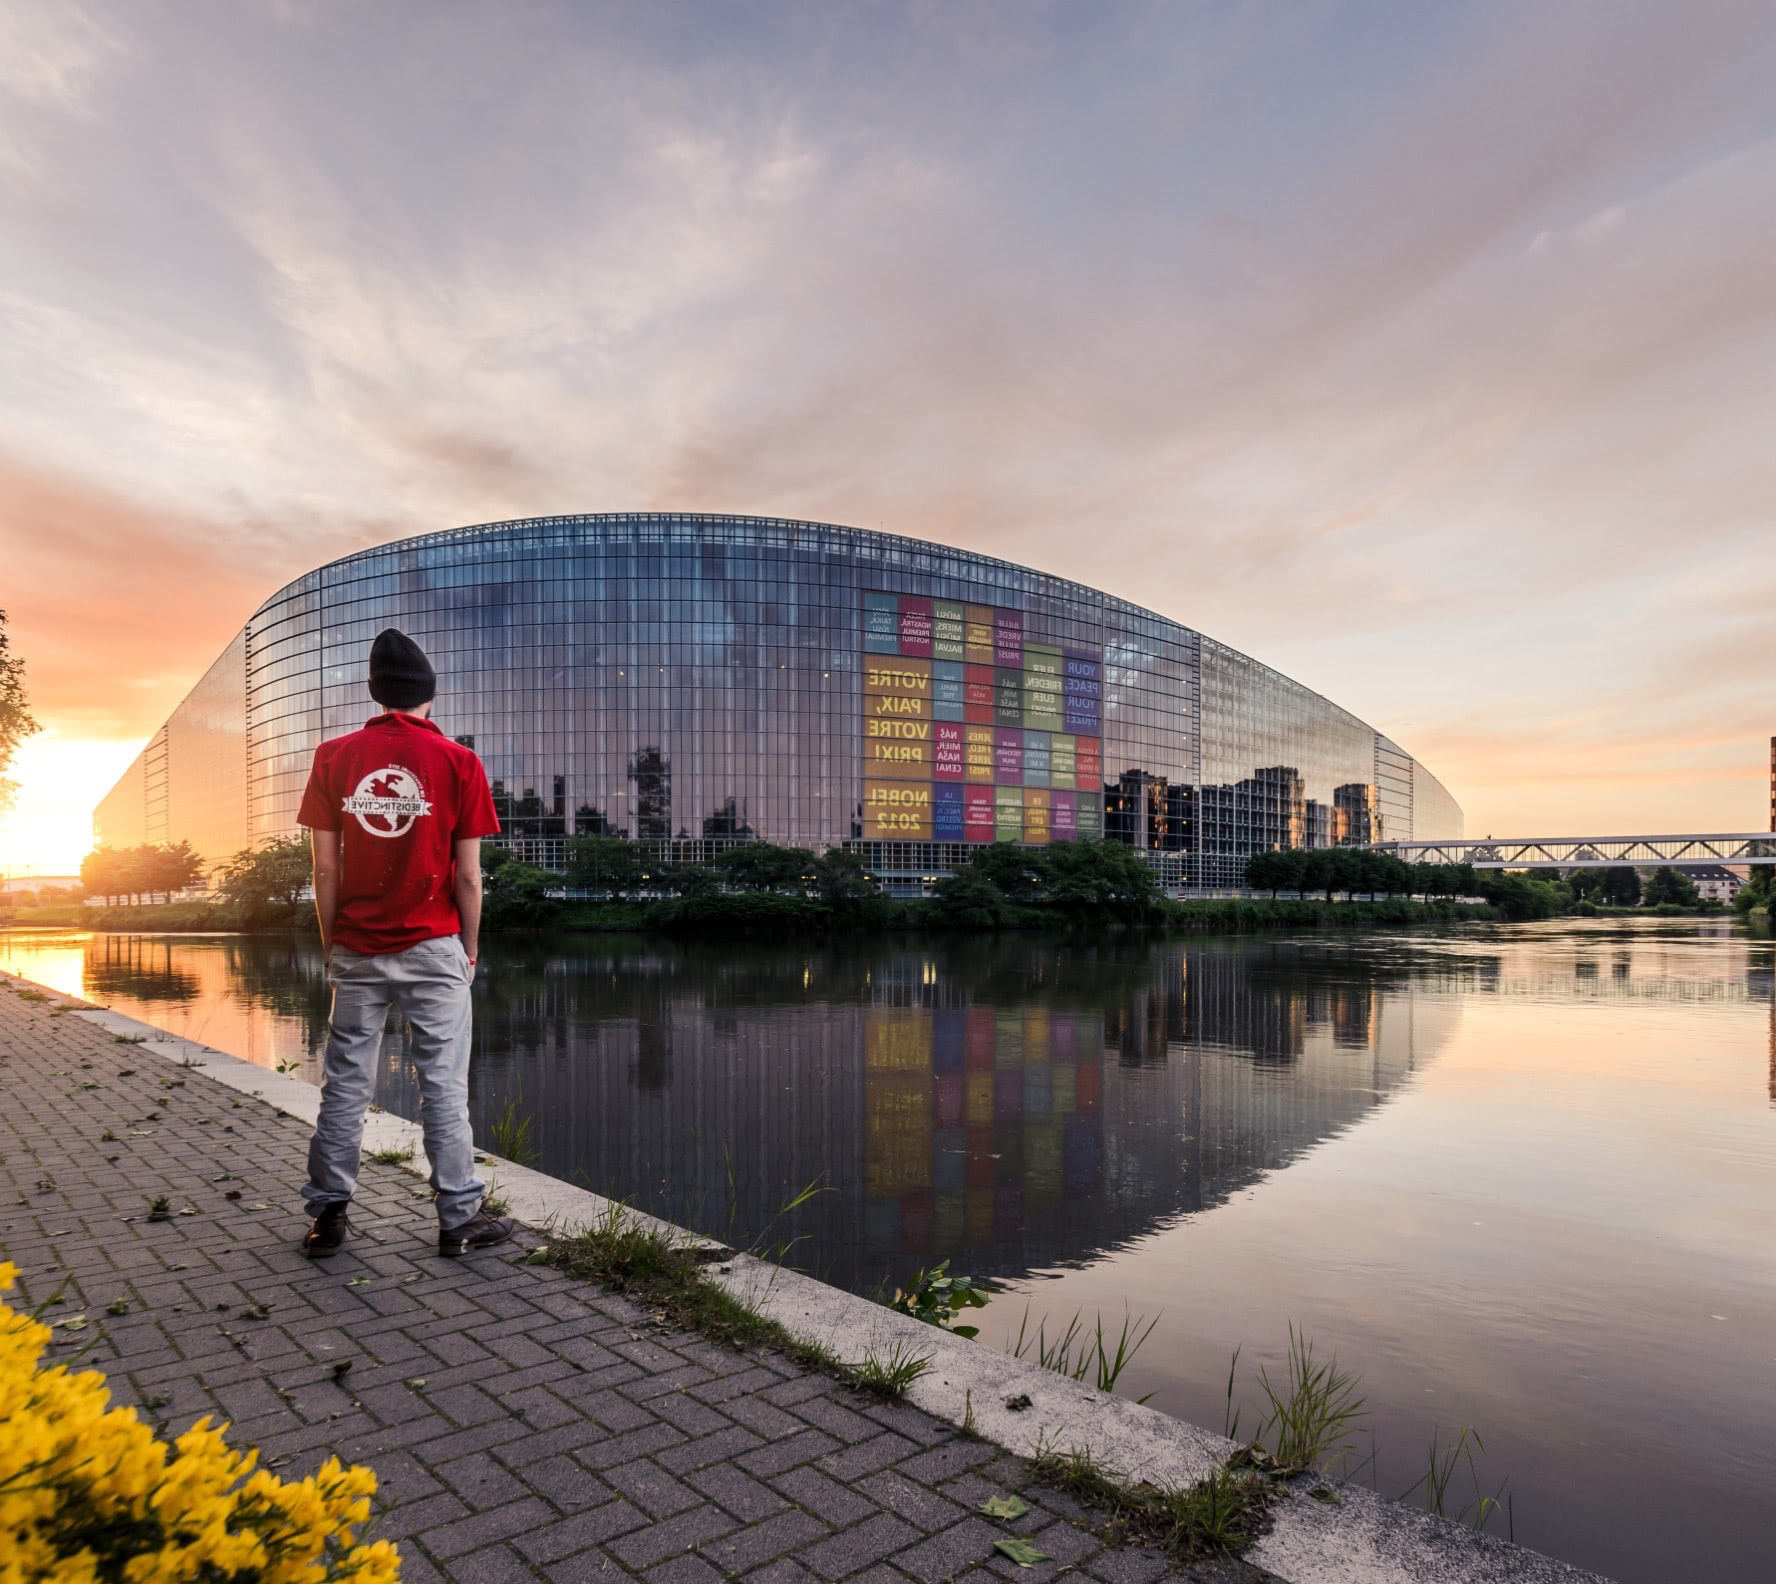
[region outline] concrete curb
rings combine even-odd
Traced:
[[[929,1356],[930,1368],[905,1393],[909,1404],[1024,1458],[1043,1449],[1084,1450],[1125,1481],[1165,1486],[1189,1485],[1203,1479],[1236,1449],[1234,1441],[924,1324],[865,1299],[633,1210],[634,1217],[708,1252],[713,1279],[796,1337],[825,1347],[848,1365],[903,1352]],[[1331,1478],[1305,1477],[1282,1489],[1270,1530],[1245,1556],[1286,1584],[1611,1584],[1600,1576],[1379,1496],[1366,1488]],[[7,983],[47,991],[76,1016],[159,1057],[312,1125],[318,1112],[318,1087],[0,970]],[[515,1220],[545,1236],[582,1227],[611,1212],[612,1200],[481,1151]],[[366,1150],[413,1148],[416,1161],[424,1158],[420,1124],[375,1111],[366,1121]],[[1305,1496],[1311,1487],[1330,1487],[1338,1500],[1326,1504]]]

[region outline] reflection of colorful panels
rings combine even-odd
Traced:
[[[933,838],[933,788],[929,781],[866,781],[863,806],[865,834],[872,838],[914,840]]]

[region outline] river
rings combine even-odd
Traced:
[[[874,938],[831,945],[730,946],[571,935],[484,944],[471,1091],[480,1140],[503,1113],[528,1118],[540,1168],[869,1293],[939,1259],[998,1288],[980,1320],[984,1345],[1003,1345],[1023,1322],[1159,1317],[1119,1389],[1187,1419],[1220,1428],[1230,1357],[1241,1348],[1237,1396],[1251,1425],[1260,1366],[1276,1377],[1293,1324],[1360,1377],[1368,1413],[1350,1467],[1392,1496],[1422,1477],[1431,1438],[1479,1432],[1478,1490],[1510,1492],[1494,1531],[1630,1583],[1776,1575],[1776,1062],[1771,946],[1729,919],[1461,926],[1438,932],[1309,933],[1185,942]],[[283,939],[0,932],[0,965],[258,1062],[317,1077],[328,990],[313,944]],[[411,1116],[417,1091],[398,1027],[386,1043],[380,1103]],[[1464,1465],[1449,1510],[1477,1499]],[[781,1208],[810,1182],[822,1190],[788,1215]]]

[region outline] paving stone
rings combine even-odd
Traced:
[[[487,1511],[478,1512],[443,1526],[429,1529],[423,1536],[427,1550],[437,1559],[443,1561],[498,1541],[533,1532],[541,1525],[552,1521],[555,1515],[540,1498],[530,1496]]]
[[[648,1516],[622,1499],[615,1499],[576,1516],[551,1523],[522,1536],[516,1542],[518,1549],[533,1562],[550,1562],[644,1527],[649,1523]]]
[[[696,1470],[686,1475],[686,1483],[743,1521],[752,1521],[782,1510],[789,1504],[782,1495],[729,1464],[721,1463],[708,1468]]]
[[[728,1574],[743,1572],[829,1536],[828,1528],[810,1514],[796,1510],[789,1510],[752,1524],[702,1547],[702,1553]]]
[[[615,1540],[606,1548],[627,1566],[639,1570],[649,1568],[659,1561],[692,1549],[731,1531],[736,1527],[735,1521],[717,1507],[705,1505]]]
[[[857,1490],[831,1478],[817,1468],[802,1467],[786,1472],[771,1481],[772,1487],[784,1496],[817,1515],[835,1528],[859,1521],[881,1510]]]
[[[858,1483],[856,1490],[881,1507],[907,1520],[928,1533],[945,1528],[965,1516],[965,1510],[928,1487],[907,1479],[895,1471],[889,1470],[868,1477]]]
[[[922,1538],[921,1532],[893,1514],[879,1513],[875,1517],[864,1520],[800,1553],[799,1559],[824,1579],[834,1580],[846,1577],[884,1559]]]
[[[835,1449],[837,1444],[831,1437],[820,1431],[805,1429],[799,1433],[771,1442],[736,1459],[741,1468],[756,1475],[767,1476],[813,1460]]]
[[[688,1554],[664,1562],[649,1570],[643,1576],[649,1584],[719,1584],[724,1575],[698,1555]]]
[[[234,1445],[257,1444],[285,1478],[305,1475],[334,1453],[379,1471],[379,1534],[399,1544],[405,1584],[494,1584],[541,1577],[553,1584],[719,1584],[933,1584],[962,1574],[978,1584],[1037,1584],[1070,1567],[1099,1584],[1154,1584],[1167,1560],[1141,1548],[1105,1549],[1081,1526],[1079,1505],[1032,1482],[1026,1465],[968,1440],[906,1403],[878,1403],[769,1351],[733,1349],[659,1324],[633,1301],[547,1269],[490,1257],[441,1262],[432,1255],[430,1207],[410,1173],[375,1166],[364,1175],[352,1212],[354,1235],[337,1259],[312,1263],[301,1252],[293,1187],[303,1179],[308,1129],[257,1101],[116,1042],[93,1026],[0,993],[0,1189],[31,1202],[0,1213],[0,1254],[20,1263],[24,1301],[41,1301],[68,1277],[64,1317],[128,1297],[131,1313],[103,1320],[81,1367],[107,1369],[116,1398],[172,1432],[204,1414],[232,1419]],[[1033,1511],[1017,1524],[1055,1558],[1027,1576],[992,1556],[991,1541],[1007,1532],[971,1511],[994,1489],[1022,1489]],[[146,1223],[144,1192],[164,1192],[204,1213]],[[110,1152],[93,1148],[99,1132],[156,1112]],[[225,1185],[278,1210],[250,1212],[220,1199]],[[268,1306],[262,1322],[241,1313],[252,1302]],[[54,1195],[34,1191],[45,1174],[58,1183]],[[102,1086],[81,1091],[75,1072]]]
[[[896,1566],[923,1584],[938,1584],[975,1565],[985,1565],[994,1555],[994,1541],[1005,1538],[1008,1532],[979,1517],[972,1515],[895,1556]]]

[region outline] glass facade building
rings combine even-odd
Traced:
[[[189,838],[208,861],[291,832],[315,746],[374,714],[365,686],[368,643],[382,627],[398,626],[424,645],[441,678],[434,719],[485,761],[506,837],[522,857],[555,865],[574,834],[628,835],[689,858],[738,840],[855,849],[897,891],[950,871],[982,840],[1052,843],[1102,834],[1146,852],[1169,886],[1234,887],[1250,854],[1272,848],[1462,835],[1461,811],[1439,782],[1403,748],[1308,688],[1179,623],[1083,585],[989,557],[872,531],[780,519],[668,513],[621,513],[520,520],[423,535],[345,557],[305,575],[269,598],[97,808],[94,836],[108,846]]]

